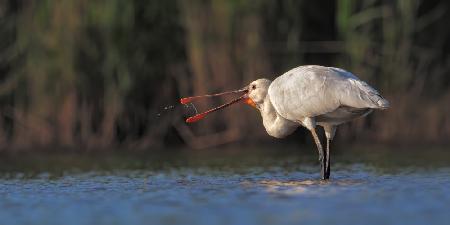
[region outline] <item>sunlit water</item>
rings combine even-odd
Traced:
[[[270,160],[264,162],[262,167],[252,164],[236,168],[232,164],[188,166],[166,166],[162,168],[127,169],[87,172],[71,172],[54,177],[49,173],[42,172],[35,176],[30,177],[20,172],[0,179],[0,224],[183,224],[299,224],[303,223],[320,224],[450,224],[450,167],[445,166],[429,167],[404,166],[391,169],[381,168],[363,163],[337,163],[333,168],[331,182],[318,181],[319,168],[313,165],[300,165],[296,162],[276,163],[272,166]]]

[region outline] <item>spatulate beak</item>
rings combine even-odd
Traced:
[[[236,98],[229,102],[201,113],[188,118],[186,121],[188,123],[196,122],[204,118],[207,114],[220,110],[238,102],[243,101],[247,99],[249,99],[247,93],[248,93],[248,89],[247,87],[242,89],[231,91],[215,94],[199,96],[189,97],[180,99],[181,104],[186,104],[198,99],[206,97],[210,97],[226,95],[230,94],[243,93],[240,97]]]

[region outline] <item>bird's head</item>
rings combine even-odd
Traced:
[[[265,99],[268,92],[269,87],[271,83],[271,81],[267,79],[259,79],[250,83],[246,88],[248,91],[247,93],[248,99],[246,99],[246,103],[250,105],[259,109],[261,109],[262,104],[263,104]]]
[[[180,99],[181,104],[187,104],[198,99],[208,97],[212,97],[225,95],[232,94],[241,94],[241,96],[236,98],[233,100],[227,103],[198,114],[188,118],[185,122],[195,122],[199,120],[204,118],[208,114],[220,110],[238,102],[243,102],[256,108],[261,109],[267,94],[269,86],[271,81],[267,79],[259,79],[252,82],[247,86],[241,89],[237,90],[224,92],[216,94],[188,97]]]

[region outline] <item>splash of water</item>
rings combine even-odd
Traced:
[[[157,117],[161,117],[162,115],[167,113],[170,111],[176,110],[178,107],[182,107],[182,109],[181,109],[184,115],[189,116],[198,114],[198,111],[193,103],[189,103],[180,106],[170,105],[166,106],[163,108],[158,112],[156,114]]]
[[[198,114],[198,112],[194,104],[193,103],[189,103],[189,106],[187,105],[184,106],[187,107],[191,106],[194,110],[195,112],[195,114],[193,115]]]

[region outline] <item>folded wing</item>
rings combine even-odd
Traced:
[[[274,107],[280,115],[289,120],[297,121],[306,117],[313,117],[331,112],[342,106],[346,106],[356,108],[387,108],[389,104],[375,89],[349,72],[338,68],[318,66],[300,66],[289,71],[274,80],[268,89],[269,93],[270,99]]]

